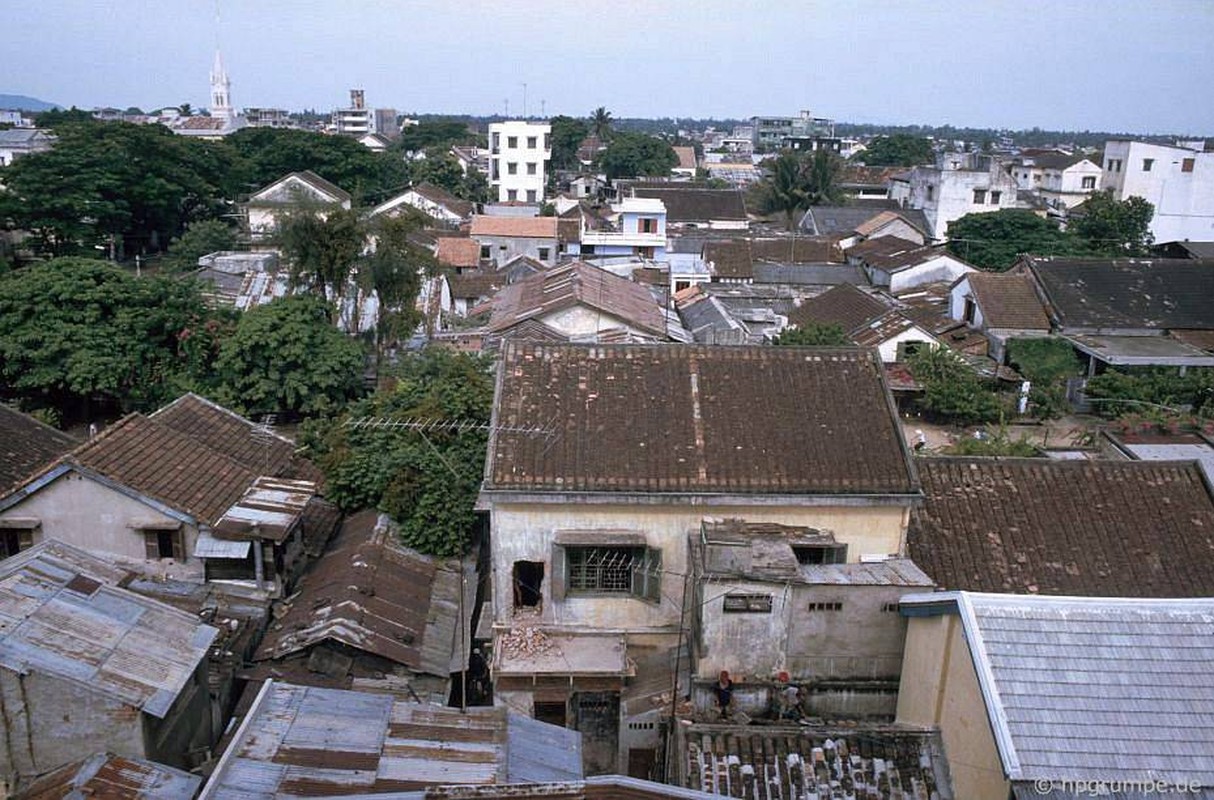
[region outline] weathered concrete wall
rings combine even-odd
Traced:
[[[109,751],[119,755],[140,758],[149,757],[144,746],[142,714],[136,709],[78,684],[38,673],[22,676],[8,669],[0,669],[0,772],[6,775],[31,776],[45,772],[93,752]]]
[[[204,660],[199,665],[189,683],[185,686],[170,710],[162,720],[143,714],[148,757],[155,761],[188,770],[203,762],[218,736],[212,725],[213,717],[212,701],[208,689],[207,666]]]
[[[959,260],[948,255],[942,254],[914,267],[891,274],[889,286],[891,293],[898,293],[929,284],[942,282],[948,285],[958,278],[975,270]]]
[[[557,253],[557,240],[553,238],[538,238],[495,236],[486,236],[482,235],[474,238],[483,246],[489,246],[489,257],[499,268],[517,256],[527,256],[548,265],[554,265]],[[540,258],[540,248],[548,248],[548,258]]]
[[[515,561],[537,561],[545,564],[539,622],[554,628],[639,631],[671,630],[679,624],[684,578],[688,563],[687,534],[698,531],[704,518],[741,518],[754,522],[771,522],[832,530],[839,542],[848,543],[848,560],[857,562],[862,554],[898,554],[903,550],[906,510],[897,506],[846,507],[780,506],[607,505],[563,504],[498,504],[493,509],[493,604],[496,624],[509,626],[513,611],[512,571]],[[643,535],[648,547],[661,549],[663,572],[660,603],[652,603],[626,596],[568,596],[555,603],[552,594],[553,569],[552,554],[557,530],[624,530]]]
[[[597,311],[589,307],[578,305],[544,315],[541,319],[543,323],[567,336],[589,335],[613,328],[626,328],[636,333],[635,329],[616,316]]]
[[[959,618],[951,613],[942,616],[910,618],[897,709],[897,722],[917,726],[936,726],[940,728],[956,798],[999,799],[1009,797],[1009,783],[1003,779],[1003,771],[973,663]]]
[[[34,537],[35,543],[51,537],[87,550],[141,561],[145,559],[146,553],[144,536],[133,524],[176,524],[175,520],[151,507],[76,472],[68,472],[42,488],[32,496],[3,512],[0,517],[35,517],[41,520],[41,530]],[[198,533],[192,526],[182,526],[186,564],[201,565],[192,555]]]

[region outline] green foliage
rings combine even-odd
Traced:
[[[839,179],[842,163],[838,156],[825,150],[820,150],[811,154],[785,151],[768,163],[768,170],[764,178],[753,190],[760,209],[765,213],[783,213],[789,231],[794,227],[794,215],[812,205],[838,202],[843,198],[839,185]]]
[[[324,216],[305,210],[284,215],[279,224],[278,242],[289,265],[291,285],[304,287],[323,298],[339,298],[344,296],[355,266],[366,245],[366,235],[359,215],[355,211],[335,210]]]
[[[577,156],[577,152],[582,142],[589,133],[589,128],[585,122],[568,116],[559,115],[550,119],[551,133],[551,154],[550,163],[553,170],[574,170],[580,166]]]
[[[1000,272],[1009,269],[1021,254],[1030,253],[1040,255],[1079,255],[1085,252],[1084,246],[1075,237],[1060,230],[1054,222],[1041,218],[1029,210],[1006,209],[994,212],[966,214],[948,225],[948,249],[955,255],[981,269]]]
[[[1083,374],[1083,365],[1070,343],[1061,338],[1036,338],[1012,339],[1008,342],[1009,359],[1013,367],[1031,383],[1029,397],[1030,408],[1033,415],[1041,419],[1061,416],[1069,410],[1066,393],[1067,379]]]
[[[1154,213],[1153,205],[1141,197],[1133,196],[1123,201],[1115,200],[1111,190],[1091,194],[1084,203],[1081,215],[1076,215],[1071,225],[1072,233],[1086,241],[1093,254],[1116,256],[1144,256],[1154,239],[1149,226]]]
[[[989,388],[955,352],[945,347],[919,349],[908,357],[907,365],[913,377],[923,387],[924,395],[918,402],[922,409],[937,417],[959,424],[985,423],[999,419],[1004,410],[1004,403],[998,394]]]
[[[161,250],[190,221],[219,215],[225,208],[224,198],[234,194],[232,182],[237,174],[233,158],[223,145],[177,136],[161,126],[90,122],[61,124],[55,128],[59,138],[54,149],[21,158],[4,171],[8,191],[0,194],[0,218],[9,217],[17,227],[32,231],[39,250],[52,256],[93,252],[94,245],[107,245],[112,235],[118,255]]]
[[[165,278],[138,278],[109,263],[86,259],[64,258],[33,265],[0,278],[0,374],[7,389],[35,406],[49,406],[68,412],[94,398],[135,409],[153,408],[193,385],[208,372],[224,317],[206,309],[197,283]]]
[[[852,344],[845,330],[839,324],[812,323],[794,328],[786,329],[772,340],[773,345],[794,346],[836,346]]]
[[[422,276],[437,274],[440,265],[429,251],[410,242],[409,235],[424,225],[417,217],[403,216],[398,218],[384,217],[373,222],[369,230],[377,242],[374,251],[361,259],[357,266],[358,283],[366,292],[375,291],[380,301],[380,312],[376,338],[379,345],[394,345],[407,338],[421,320],[414,304],[421,287]]]
[[[605,107],[600,106],[593,111],[590,118],[590,129],[597,138],[604,142],[608,142],[612,138],[613,134],[612,126],[613,122],[612,115]]]
[[[429,150],[425,159],[413,163],[413,179],[416,184],[428,182],[446,190],[456,196],[472,202],[486,202],[488,198],[488,183],[479,171],[470,169],[466,175],[455,157],[448,152],[440,149]]]
[[[459,555],[467,550],[475,516],[473,509],[483,470],[488,436],[481,430],[460,431],[356,428],[329,423],[306,426],[303,440],[326,475],[326,495],[347,512],[372,506],[389,513],[400,525],[404,544],[437,556]],[[351,406],[343,418],[381,417],[454,422],[488,423],[494,391],[487,359],[436,348],[405,356],[396,371],[397,385]]]
[[[223,221],[216,218],[189,223],[182,234],[170,242],[166,256],[163,262],[166,268],[175,271],[189,271],[197,268],[199,258],[214,252],[232,250],[236,244],[236,230]]]
[[[853,160],[871,166],[896,166],[907,167],[932,163],[934,155],[931,143],[927,138],[900,133],[887,136],[881,136],[872,140],[865,150],[854,155]]]
[[[35,116],[35,126],[42,129],[54,129],[66,124],[101,124],[96,121],[91,112],[73,106],[69,109],[51,109],[40,113]]]
[[[231,336],[222,341],[216,363],[219,400],[243,414],[294,413],[306,416],[331,413],[361,393],[364,358],[362,346],[338,330],[329,322],[330,306],[322,299],[308,294],[282,298],[244,313]]]
[[[982,433],[981,438],[971,436],[963,437],[942,451],[948,455],[963,456],[998,457],[1039,457],[1043,455],[1038,447],[1023,436],[1016,439],[1011,438],[1003,426],[995,427],[988,426]]]
[[[477,145],[482,137],[470,130],[467,123],[456,121],[436,121],[423,121],[416,125],[410,125],[403,128],[400,136],[392,149],[404,152],[428,152],[433,149],[447,150],[454,145]]]
[[[349,192],[357,203],[368,204],[380,202],[400,191],[409,182],[409,168],[397,152],[374,153],[353,138],[341,136],[329,136],[302,130],[269,128],[245,128],[225,138],[224,143],[241,158],[244,192],[267,185],[292,172],[309,170]]]
[[[1160,367],[1139,367],[1109,370],[1088,380],[1084,394],[1096,401],[1094,407],[1098,413],[1111,416],[1132,412],[1144,413],[1154,407],[1173,412],[1180,409],[1189,409],[1203,417],[1214,418],[1214,368],[1190,368],[1181,376],[1176,368]]]
[[[673,149],[663,140],[643,134],[629,133],[622,132],[614,135],[607,147],[600,155],[600,167],[606,174],[609,181],[617,178],[650,176],[666,176],[678,163],[678,159]]]

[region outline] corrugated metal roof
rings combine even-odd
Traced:
[[[15,796],[15,800],[77,800],[83,798],[98,800],[191,800],[197,792],[202,782],[201,777],[170,767],[143,759],[123,757],[108,753],[98,753],[63,766],[36,780]]]
[[[300,520],[308,503],[319,491],[315,482],[300,480],[288,480],[263,476],[256,479],[239,500],[227,509],[214,527],[219,538],[234,539],[265,539],[280,542],[286,538]]]
[[[114,565],[58,542],[38,545],[19,558],[0,563],[0,666],[23,674],[38,672],[78,683],[160,718],[164,716],[205,655],[218,632],[187,613],[113,585]],[[88,594],[71,587],[92,589]],[[82,574],[92,581],[78,581]]]
[[[204,530],[199,532],[196,541],[193,555],[197,558],[243,559],[248,556],[252,544],[248,541],[236,541],[217,539]]]
[[[502,707],[474,707],[464,711],[403,701],[391,695],[306,687],[267,681],[199,798],[273,798],[298,795],[329,796],[398,792],[445,784],[487,785],[517,782],[581,780],[580,734],[533,720]]]

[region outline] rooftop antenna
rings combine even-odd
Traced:
[[[276,419],[274,414],[264,414],[260,422],[254,426],[252,433],[252,440],[263,447],[263,474],[269,475],[270,448],[276,437],[273,427]]]
[[[546,100],[541,99],[541,113],[540,118],[546,118]]]
[[[508,98],[504,98],[504,117],[508,119],[509,117],[509,102]]]
[[[523,91],[523,118],[527,120],[527,83],[523,81],[522,85]]]

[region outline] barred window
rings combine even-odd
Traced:
[[[659,550],[633,546],[569,546],[564,548],[567,580],[566,585],[569,593],[618,593],[656,601],[660,598],[661,568],[661,555]]]

